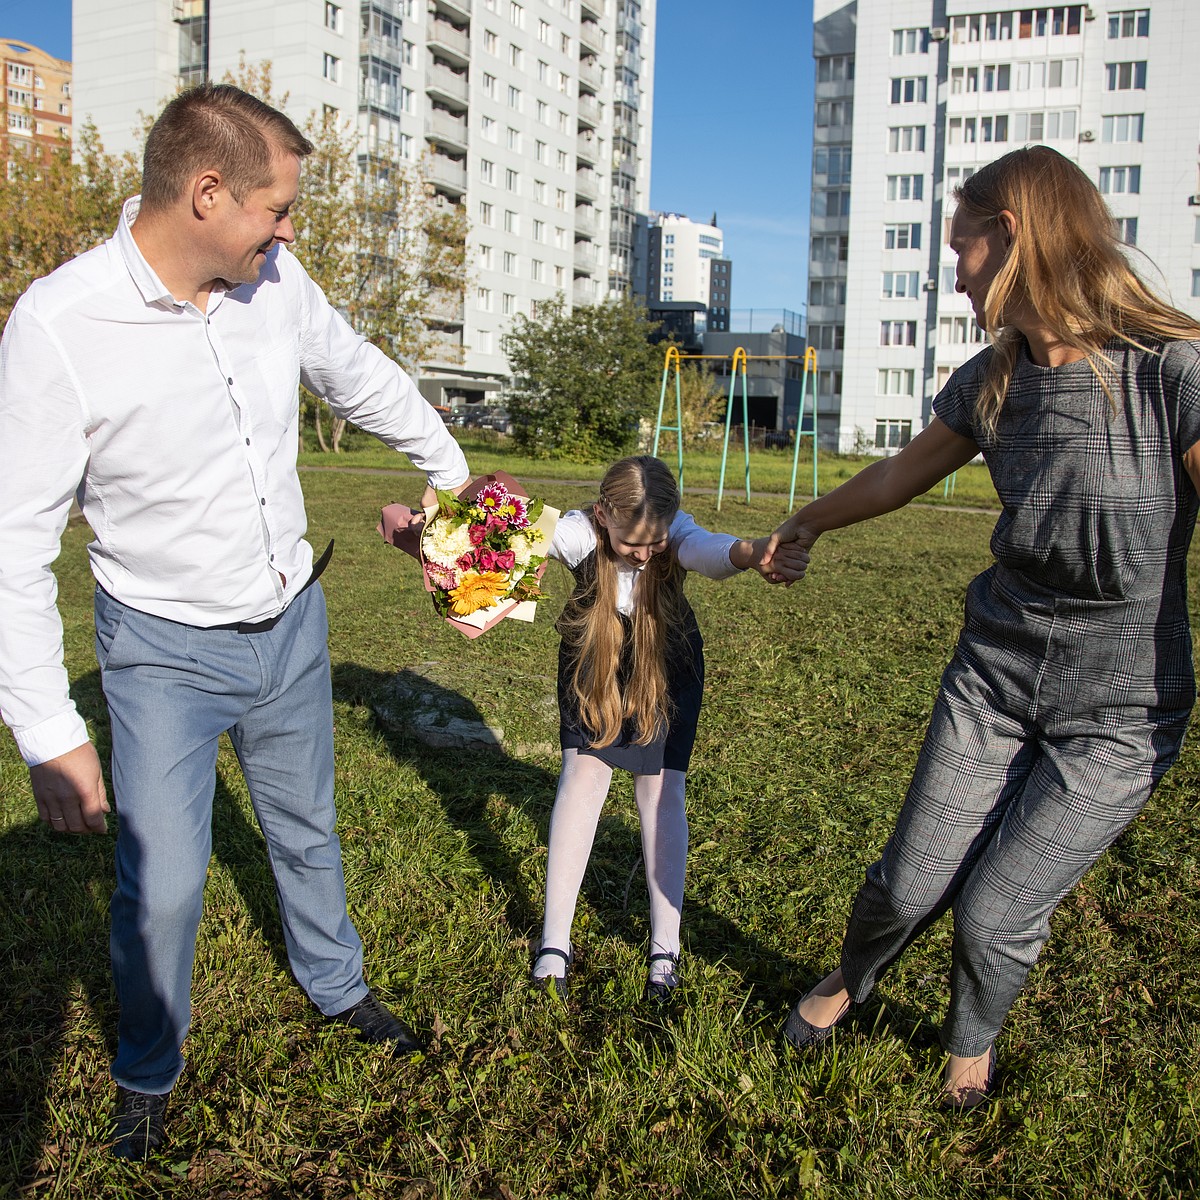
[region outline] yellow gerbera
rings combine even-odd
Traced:
[[[480,609],[489,607],[504,597],[508,584],[507,574],[492,571],[486,572],[469,571],[463,575],[458,586],[449,592],[451,603],[451,611],[457,616],[466,616]]]

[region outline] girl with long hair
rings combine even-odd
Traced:
[[[1034,146],[1012,152],[977,171],[957,189],[949,243],[957,258],[957,290],[967,296],[993,343],[954,374],[934,401],[934,420],[910,445],[792,515],[774,537],[808,549],[822,533],[897,509],[982,453],[1004,510],[992,536],[993,565],[969,584],[962,634],[945,672],[913,779],[894,831],[858,894],[842,944],[839,966],[798,1002],[783,1031],[797,1049],[821,1044],[853,1003],[863,1001],[892,962],[939,914],[954,909],[949,1011],[941,1035],[948,1059],[943,1102],[964,1109],[985,1100],[992,1087],[996,1037],[1045,941],[1055,907],[1140,811],[1179,751],[1195,693],[1186,591],[1186,561],[1200,490],[1200,324],[1155,296],[1132,270],[1101,195],[1080,168],[1050,148]]]
[[[543,938],[531,970],[534,987],[564,993],[572,957],[570,932],[578,895],[614,767],[633,773],[650,905],[650,936],[646,1000],[665,1003],[678,983],[680,923],[688,833],[684,801],[685,780],[701,705],[704,673],[703,642],[682,586],[689,569],[719,580],[761,563],[769,539],[748,541],[704,530],[680,509],[680,494],[673,476],[657,457],[625,458],[607,469],[598,501],[586,509],[568,512],[559,520],[549,553],[570,568],[576,583],[557,627],[562,635],[558,677],[562,768],[551,818]],[[774,582],[802,575],[808,552],[790,546],[763,575]]]

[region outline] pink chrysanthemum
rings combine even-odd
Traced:
[[[460,580],[460,573],[456,568],[443,566],[433,562],[427,561],[425,565],[430,581],[434,586],[447,591],[457,587]]]
[[[474,502],[476,506],[488,512],[497,512],[503,504],[511,498],[507,489],[497,481],[485,486],[478,494]]]

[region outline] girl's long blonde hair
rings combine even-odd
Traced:
[[[1140,349],[1152,349],[1145,343],[1200,338],[1200,324],[1154,295],[1129,265],[1116,232],[1113,218],[1096,186],[1078,166],[1052,149],[1038,145],[1013,151],[979,169],[953,191],[960,209],[978,226],[994,225],[1006,209],[1016,217],[1016,231],[1005,260],[991,284],[985,304],[984,323],[995,347],[976,406],[981,425],[994,435],[1023,338],[1010,320],[1023,305],[1033,310],[1061,342],[1082,352],[1112,399],[1110,362],[1101,348],[1114,337]]]
[[[640,456],[623,459],[609,467],[601,483],[600,498],[591,515],[598,542],[593,576],[581,593],[570,601],[559,623],[559,630],[576,651],[576,660],[570,683],[576,695],[581,719],[597,748],[616,742],[626,721],[632,719],[637,731],[636,744],[648,744],[666,732],[671,712],[667,659],[669,641],[680,632],[683,615],[683,572],[672,548],[652,556],[640,573],[637,599],[632,616],[631,657],[626,683],[620,686],[625,630],[618,609],[618,558],[612,549],[607,531],[594,516],[597,508],[616,526],[627,526],[646,521],[668,528],[680,508],[680,492],[668,468],[656,457]]]

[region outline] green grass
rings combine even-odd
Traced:
[[[501,468],[523,478],[594,484],[603,475],[604,466],[520,455],[512,449],[510,439],[489,431],[455,430],[474,471],[481,472]],[[791,451],[752,449],[750,463],[751,502],[766,512],[782,515],[791,486],[793,460]],[[309,469],[392,470],[409,467],[407,462],[366,434],[350,437],[347,450],[337,455],[310,450],[301,455],[301,465]],[[925,503],[998,509],[999,503],[987,470],[982,464],[969,464],[955,475],[952,492],[947,483],[940,483],[921,499]],[[712,450],[686,452],[684,462],[684,489],[716,489],[720,482],[721,453],[719,444]],[[820,453],[818,457],[818,489],[823,495],[874,461],[873,457]],[[725,472],[724,498],[745,500],[745,460],[742,448],[731,446]],[[797,505],[811,495],[812,479],[811,443],[802,444],[796,479]],[[659,454],[674,470],[677,463],[673,443],[662,443]]]
[[[946,1001],[950,924],[938,923],[890,973],[857,1023],[816,1056],[785,1054],[776,1035],[790,1004],[832,964],[855,887],[892,825],[960,619],[964,585],[987,561],[991,516],[916,507],[821,540],[808,580],[786,591],[749,578],[688,584],[707,642],[709,685],[689,787],[691,846],[684,926],[686,980],[677,1021],[665,1026],[638,1007],[648,919],[631,787],[621,779],[602,820],[577,919],[577,983],[568,1007],[527,991],[529,942],[537,937],[556,758],[535,748],[555,741],[553,618],[569,582],[558,566],[547,574],[552,596],[532,626],[509,621],[472,643],[437,622],[412,562],[380,542],[373,529],[380,503],[409,497],[410,482],[342,471],[304,478],[314,544],[336,535],[339,550],[326,577],[334,668],[340,824],[351,904],[377,990],[434,1040],[423,1060],[397,1063],[323,1024],[288,974],[266,859],[231,750],[221,750],[211,873],[197,959],[188,1066],[170,1101],[168,1155],[143,1169],[114,1164],[97,1146],[108,1128],[115,1015],[105,944],[112,869],[109,838],[59,839],[39,826],[12,739],[0,740],[0,1195],[94,1197],[446,1197],[1166,1197],[1193,1193],[1199,1173],[1196,1061],[1200,1050],[1200,753],[1194,736],[1147,810],[1056,914],[1051,941],[1001,1036],[999,1097],[965,1120],[942,1114],[933,1103],[942,1061],[935,1035]],[[525,751],[473,755],[427,749],[374,717],[400,677],[401,685],[450,688]],[[93,654],[84,528],[70,528],[59,568],[72,687],[104,750],[107,738]],[[701,496],[688,503],[701,521],[752,534],[771,528],[779,512]],[[550,504],[578,503],[579,488],[542,488]]]

